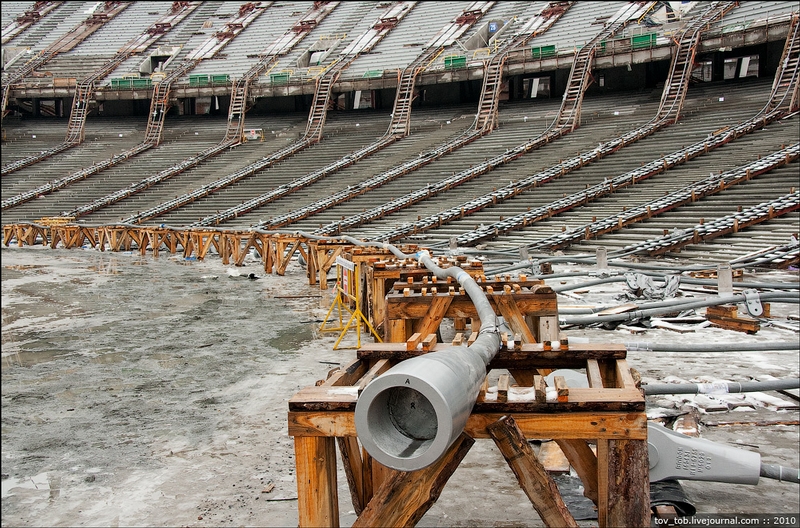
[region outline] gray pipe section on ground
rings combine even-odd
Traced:
[[[800,388],[800,378],[793,378],[789,379],[771,380],[760,382],[724,382],[702,383],[643,384],[641,387],[646,395],[675,394],[716,394],[735,393],[756,392],[776,390],[784,390]]]
[[[767,464],[761,463],[760,476],[777,480],[796,483],[800,483],[800,470],[773,464]]]
[[[800,350],[800,344],[796,342],[759,342],[747,343],[743,342],[729,343],[704,343],[686,344],[664,343],[657,343],[645,341],[639,342],[626,342],[625,345],[628,351],[663,352],[725,352],[793,350]]]
[[[645,310],[634,310],[617,314],[574,316],[559,317],[561,324],[582,326],[610,322],[620,322],[643,319],[650,317],[672,312],[677,309],[684,310],[723,304],[734,304],[748,301],[743,294],[735,294],[730,296],[713,298]],[[796,295],[778,292],[759,293],[759,300],[766,301],[792,303],[800,303],[800,298]]]

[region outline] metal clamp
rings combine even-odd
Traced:
[[[750,315],[755,317],[759,316],[763,314],[763,307],[761,303],[759,295],[757,290],[749,289],[742,292],[745,298],[745,306],[747,311]]]

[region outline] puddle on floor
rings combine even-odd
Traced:
[[[30,367],[39,364],[56,360],[70,355],[72,353],[57,350],[51,351],[32,351],[14,352],[2,356],[2,364],[0,364],[0,370],[4,370],[8,368],[21,367]]]
[[[283,353],[294,353],[294,350],[311,341],[315,338],[315,333],[311,324],[278,330],[278,335],[266,341],[267,345],[275,348]]]
[[[51,498],[53,498],[53,492],[60,493],[60,477],[54,479],[46,472],[27,478],[19,478],[10,476],[2,480],[1,487],[1,496],[4,500],[10,494],[13,489],[18,488],[39,490],[44,491],[48,491]],[[57,485],[53,489],[51,485]]]

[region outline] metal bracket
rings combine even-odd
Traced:
[[[763,314],[763,307],[761,303],[759,295],[757,291],[753,289],[749,289],[742,292],[745,298],[745,306],[747,311],[750,315],[755,317],[759,316]]]

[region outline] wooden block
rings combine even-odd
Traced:
[[[485,396],[488,390],[488,376],[486,376],[481,386],[477,400],[481,401],[485,401]]]
[[[538,403],[546,403],[546,386],[544,377],[540,375],[534,375],[533,380],[533,386],[535,390],[535,398]]]
[[[672,520],[673,521],[678,517],[676,509],[673,505],[657,505],[655,508],[655,516],[660,519],[668,521]]]
[[[430,334],[422,340],[422,349],[425,351],[430,351],[437,342],[436,334]]]
[[[564,351],[568,351],[569,349],[569,342],[568,338],[566,334],[562,332],[559,333],[560,350]]]
[[[501,334],[501,349],[508,349],[508,333],[504,332],[502,333]]]
[[[422,335],[419,333],[414,333],[406,342],[406,350],[416,350],[418,345],[422,340]]]
[[[407,297],[410,296],[411,293],[411,289],[409,288],[404,288],[403,291],[403,295]]]
[[[522,343],[522,335],[519,333],[515,333],[514,336],[514,344],[515,346],[513,350],[518,350],[520,346]]]
[[[557,392],[557,401],[563,403],[569,401],[569,389],[566,382],[565,378],[562,376],[554,376],[553,378],[555,387]]]
[[[471,346],[476,340],[478,336],[478,332],[472,332],[468,340],[468,346]]]
[[[502,402],[508,402],[509,374],[503,374],[499,377],[498,384],[497,401]]]
[[[706,307],[706,316],[725,317],[736,318],[738,313],[738,309],[736,305],[724,305],[710,306]]]
[[[464,334],[459,332],[454,337],[451,344],[454,346],[462,346],[464,341]]]
[[[744,317],[726,317],[708,316],[707,314],[708,321],[714,325],[724,329],[743,332],[750,334],[757,333],[760,329],[760,323],[756,320]]]
[[[699,436],[699,430],[698,425],[699,413],[695,407],[685,406],[687,409],[687,413],[678,417],[675,421],[672,427],[674,431],[688,436],[697,437]]]

